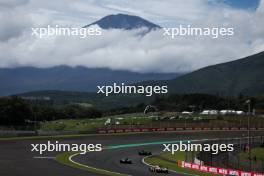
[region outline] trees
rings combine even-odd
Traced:
[[[0,124],[3,125],[12,125],[16,126],[20,125],[24,125],[26,119],[31,119],[33,116],[32,110],[30,106],[27,104],[21,99],[17,97],[13,97],[9,98],[0,98]]]
[[[240,96],[240,98],[232,97],[223,97],[216,95],[194,93],[192,94],[183,94],[179,95],[175,94],[171,94],[166,96],[156,98],[153,103],[155,105],[159,107],[159,109],[163,110],[178,111],[182,111],[186,110],[191,111],[201,111],[207,109],[214,109],[219,110],[226,109],[245,110],[245,103],[244,103],[247,97],[244,97]]]
[[[101,117],[101,112],[96,109],[92,107],[87,107],[79,105],[70,105],[66,106],[61,109],[63,114],[64,118],[68,119],[87,118],[92,118]]]
[[[5,98],[0,98],[0,126],[21,126],[26,125],[27,122],[32,121],[30,122],[41,121],[49,121],[61,119],[67,119],[88,118],[92,118],[101,117],[101,112],[96,109],[92,107],[87,107],[79,105],[74,105],[58,106],[60,107],[49,105],[33,105],[26,102],[20,98],[16,97],[9,97]]]

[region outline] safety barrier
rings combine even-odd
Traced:
[[[227,128],[226,127],[220,128],[207,128],[209,127],[201,128],[194,127],[182,128],[176,128],[171,127],[167,128],[140,128],[122,129],[102,129],[98,130],[98,133],[102,134],[113,133],[127,133],[138,132],[156,132],[173,131],[217,131],[221,130],[226,131],[244,131],[248,129],[246,128],[231,127]],[[249,130],[260,130],[258,131],[264,130],[263,128],[252,128]]]
[[[261,173],[247,172],[239,170],[228,169],[224,168],[214,167],[202,165],[194,164],[195,163],[190,163],[183,161],[178,161],[178,165],[179,167],[202,172],[213,174],[227,175],[238,176],[264,176],[264,172],[263,174]]]

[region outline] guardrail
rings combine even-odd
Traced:
[[[144,132],[154,132],[171,131],[217,131],[221,130],[226,131],[245,131],[248,129],[246,128],[231,127],[227,128],[207,128],[209,127],[203,128],[195,128],[197,127],[190,128],[192,127],[184,128],[176,128],[171,127],[167,128],[140,128],[122,129],[100,129],[97,131],[99,134],[116,133],[121,133]],[[251,128],[249,129],[253,131],[257,130],[260,131],[264,131],[264,128]]]

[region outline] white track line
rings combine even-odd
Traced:
[[[82,167],[87,167],[85,168],[93,169],[98,171],[102,171],[106,172],[110,174],[117,174],[121,176],[131,176],[129,175],[120,173],[108,171],[108,170],[101,169],[93,167],[79,163],[74,161],[72,158],[80,154],[81,153],[76,153],[72,155],[68,158],[72,163],[73,163]]]

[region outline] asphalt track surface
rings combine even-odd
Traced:
[[[151,146],[145,146],[129,148],[120,149],[116,149],[112,151],[106,150],[102,152],[98,153],[94,152],[87,153],[85,156],[79,155],[74,158],[73,159],[79,163],[95,167],[99,167],[105,170],[107,170],[135,176],[147,176],[152,175],[150,171],[149,172],[149,167],[142,163],[142,158],[145,156],[139,156],[137,151],[144,150],[150,151],[154,154],[159,154],[162,149],[163,149],[161,145],[155,145]],[[127,158],[132,159],[133,164],[120,164],[120,159],[122,158]],[[168,175],[173,176],[181,175],[172,172]],[[158,175],[165,175],[163,174],[155,174]]]
[[[45,143],[49,140],[53,142],[58,141],[62,143],[90,144],[91,143],[95,144],[99,143],[104,146],[124,144],[147,143],[145,142],[165,141],[188,140],[223,138],[240,137],[246,137],[247,131],[241,132],[228,131],[230,132],[203,132],[161,133],[147,133],[141,134],[119,135],[114,136],[109,135],[91,136],[74,138],[62,139],[22,140],[4,141],[0,141],[0,176],[99,176],[99,175],[60,164],[55,159],[37,159],[33,156],[40,156],[39,154],[31,151],[31,144],[40,143]],[[155,154],[161,152],[163,148],[162,145],[150,145],[146,146],[114,149],[108,150],[104,150],[101,152],[91,152],[84,155],[78,155],[72,158],[76,162],[98,168],[121,173],[138,176],[146,176],[153,175],[148,171],[148,167],[141,162],[143,156],[139,156],[137,152],[142,149],[151,151]],[[133,164],[129,165],[124,165],[119,163],[120,159],[127,157],[133,159]],[[43,156],[54,157],[60,153],[53,152],[43,154]],[[257,136],[264,135],[264,132],[252,132],[252,136]],[[177,174],[171,173],[168,175],[183,175],[181,174]],[[155,174],[159,176],[164,174]]]

